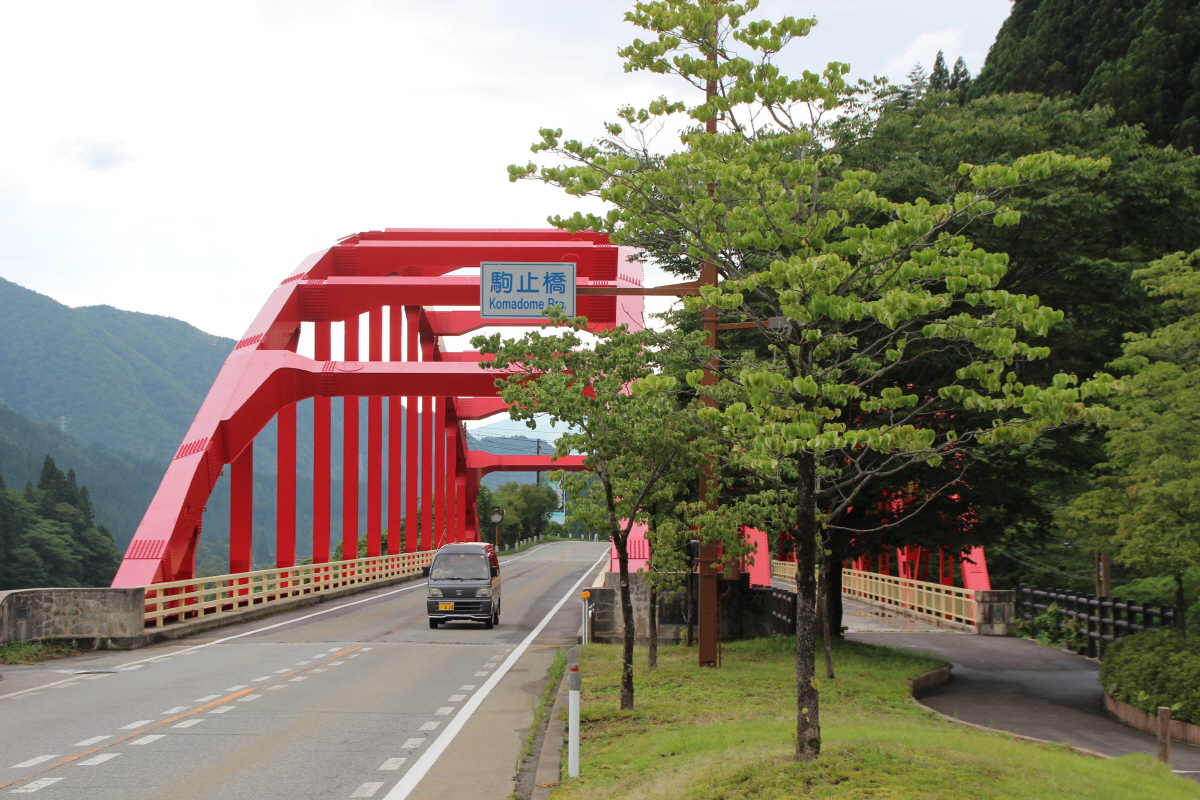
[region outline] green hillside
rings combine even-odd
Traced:
[[[58,422],[64,416],[67,430],[86,445],[97,443],[144,458],[166,461],[174,454],[219,369],[234,344],[232,340],[207,334],[184,322],[169,318],[99,306],[72,309],[42,295],[0,278],[0,400],[33,420]]]
[[[1054,96],[1075,96],[1086,109],[1098,104],[1111,106],[1118,117],[1130,124],[1143,124],[1151,142],[1183,148],[1200,146],[1200,1],[1184,0],[1015,0],[1010,16],[1003,25],[971,92],[974,97],[1010,92],[1033,92]]]

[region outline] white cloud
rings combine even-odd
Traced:
[[[133,160],[132,156],[125,152],[124,142],[102,142],[86,139],[63,141],[56,150],[56,155],[74,162],[88,171],[106,172]]]
[[[948,66],[952,66],[961,51],[962,30],[954,28],[947,28],[939,30],[923,33],[913,39],[902,53],[894,56],[887,61],[881,74],[887,76],[894,83],[903,83],[909,73],[917,63],[921,64],[927,73],[932,69],[938,52],[943,50]]]

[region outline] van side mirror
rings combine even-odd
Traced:
[[[429,566],[425,566],[423,567],[422,568],[422,576],[428,578],[430,573],[430,568]]]

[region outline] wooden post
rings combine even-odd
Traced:
[[[1171,722],[1171,711],[1169,707],[1158,707],[1157,714],[1158,760],[1170,766],[1171,760],[1171,736],[1170,732]]]
[[[1096,595],[1099,597],[1111,597],[1111,553],[1108,551],[1097,551],[1095,555],[1096,573]]]

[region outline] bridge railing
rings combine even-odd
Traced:
[[[894,607],[906,615],[927,619],[943,625],[977,627],[979,620],[976,590],[944,585],[843,568],[842,575],[842,595],[860,599],[874,604]],[[796,562],[772,561],[772,580],[795,581]]]
[[[262,570],[161,583],[146,587],[144,621],[146,627],[152,628],[189,619],[206,618],[239,611],[253,607],[268,607],[291,599],[418,574],[431,563],[436,550]]]

